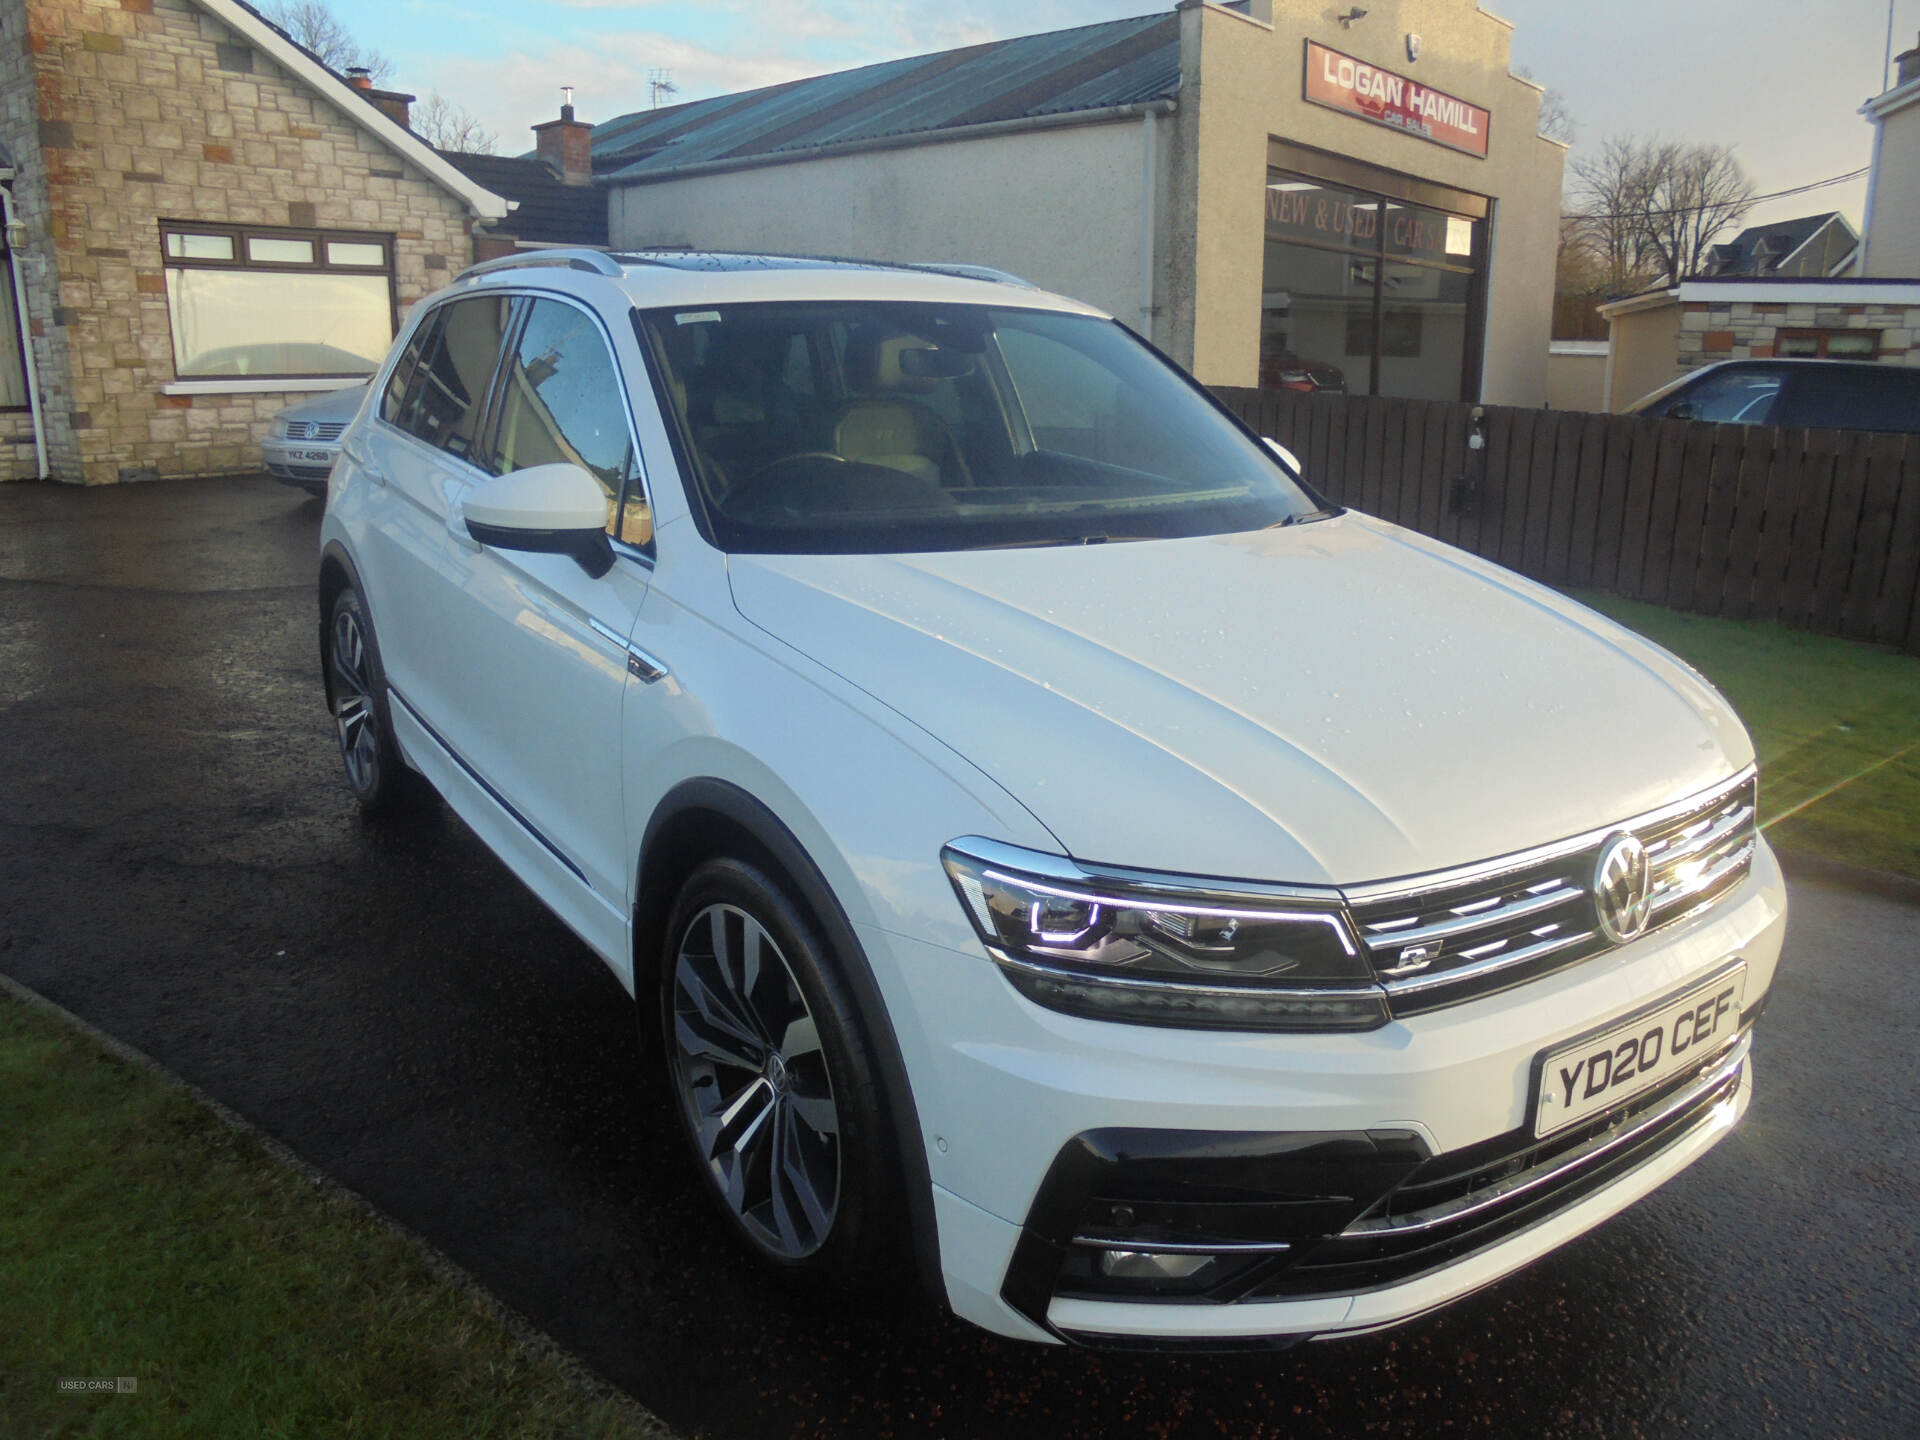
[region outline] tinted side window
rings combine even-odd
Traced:
[[[381,413],[383,419],[389,423],[404,428],[402,417],[405,412],[409,390],[417,378],[420,359],[438,340],[437,332],[444,317],[444,310],[438,310],[425,318],[413,331],[399,359],[391,372],[384,392]]]
[[[1671,396],[1658,413],[1672,417],[1726,423],[1769,424],[1783,379],[1778,371],[1761,368],[1737,367],[1714,372]]]
[[[1777,423],[1798,427],[1920,432],[1920,372],[1894,366],[1827,368],[1810,367],[1791,375]]]
[[[496,444],[496,470],[502,473],[558,462],[571,462],[589,471],[605,489],[609,506],[609,527],[616,537],[635,544],[648,544],[651,535],[620,378],[602,331],[587,314],[559,301],[534,300],[526,324],[505,371]]]
[[[419,366],[419,383],[411,386],[397,424],[423,441],[462,458],[481,459],[472,454],[481,411],[499,355],[511,303],[504,297],[473,297],[448,304]]]

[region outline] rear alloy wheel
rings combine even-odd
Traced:
[[[401,758],[388,722],[385,700],[385,680],[376,643],[358,592],[349,585],[334,596],[328,620],[325,659],[327,691],[349,788],[365,813],[380,814],[412,806],[424,800],[428,789]]]
[[[769,878],[742,862],[721,859],[701,866],[683,888],[669,923],[661,992],[668,1072],[683,1125],[711,1193],[738,1232],[764,1259],[793,1276],[820,1275],[843,1288],[864,1289],[900,1210],[884,1149],[879,1092],[853,1010],[829,956],[803,912]]]

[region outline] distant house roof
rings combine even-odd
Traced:
[[[522,241],[603,247],[609,244],[607,199],[605,193],[590,186],[566,185],[545,162],[535,159],[440,151],[443,158],[478,185],[517,204],[511,215],[490,225],[489,233]]]
[[[855,148],[997,122],[1028,121],[1170,100],[1180,84],[1179,16],[1158,14],[944,51],[671,107],[630,113],[594,126],[591,141],[596,175],[618,181],[643,181],[695,170],[774,160],[783,155],[829,148]]]
[[[1826,228],[1837,223],[1844,232],[1835,248],[1834,260],[1843,259],[1858,242],[1858,234],[1840,212],[1823,212],[1812,215],[1749,227],[1728,243],[1711,247],[1708,269],[1694,279],[1755,278],[1784,273],[1825,277],[1832,264],[1816,263],[1811,269],[1789,264],[1797,253]]]

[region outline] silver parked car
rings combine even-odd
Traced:
[[[303,489],[314,496],[324,498],[329,477],[340,452],[340,437],[359,409],[366,387],[362,384],[322,393],[287,408],[273,421],[263,447],[266,469],[278,480]]]

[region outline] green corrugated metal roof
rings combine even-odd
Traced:
[[[1160,14],[1018,38],[894,61],[667,108],[632,113],[594,126],[591,140],[596,172],[617,180],[643,180],[721,162],[921,134],[979,124],[1088,111],[1171,98],[1180,87],[1179,22],[1176,14]]]

